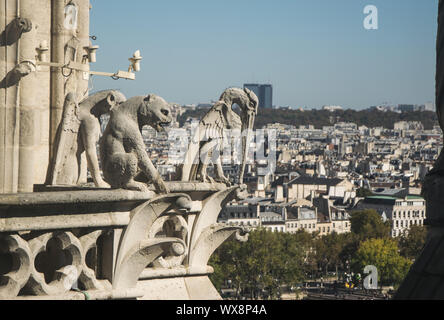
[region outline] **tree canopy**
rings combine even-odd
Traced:
[[[367,109],[365,110],[354,110],[350,109],[331,112],[327,110],[303,110],[305,111],[286,109],[259,109],[255,124],[255,128],[261,128],[268,124],[279,123],[298,127],[308,123],[319,129],[325,126],[331,126],[339,122],[352,122],[360,126],[364,125],[370,128],[375,127],[383,127],[389,129],[393,129],[396,122],[403,121],[420,121],[426,130],[432,129],[434,125],[438,125],[436,113],[431,111],[419,111],[398,113],[394,112],[385,112]],[[193,110],[188,110],[181,115],[178,120],[181,125],[190,117],[201,119],[205,113],[210,109],[208,108],[200,108]]]
[[[410,227],[408,232],[403,233],[399,239],[399,243],[400,251],[401,255],[409,259],[414,260],[417,258],[425,244],[427,235],[427,227],[418,225],[414,225]]]
[[[373,238],[383,238],[390,237],[391,227],[390,221],[383,222],[381,215],[374,210],[369,210],[357,211],[352,213],[350,218],[351,226],[351,232],[355,234],[362,240]]]
[[[397,239],[390,238],[391,225],[389,221],[384,222],[379,214],[374,210],[354,211],[351,216],[351,232],[342,234],[333,233],[321,236],[317,233],[309,233],[301,229],[293,234],[279,232],[275,233],[262,229],[251,231],[248,242],[242,243],[232,240],[225,242],[215,253],[210,261],[215,271],[211,278],[217,289],[229,286],[235,289],[237,297],[244,296],[252,299],[263,298],[279,298],[282,285],[293,286],[307,280],[329,275],[334,271],[339,279],[344,279],[345,273],[353,272],[363,274],[365,266],[372,265],[377,267],[380,278],[380,284],[387,285],[399,285],[407,273],[412,262],[419,254],[425,241],[426,233],[425,227],[412,226],[410,232]]]
[[[224,281],[230,280],[238,295],[242,294],[250,296],[253,299],[265,293],[268,298],[278,298],[280,293],[279,290],[282,285],[294,285],[302,281],[304,277],[303,271],[304,251],[299,243],[295,241],[296,236],[286,233],[274,233],[263,229],[259,229],[250,233],[249,240],[244,243],[240,243],[233,240],[228,241],[221,246],[215,253],[209,263],[214,266],[215,272],[212,276],[212,280],[215,286],[220,288]]]
[[[354,257],[352,263],[353,269],[358,273],[362,273],[365,267],[371,265],[375,266],[377,268],[379,281],[384,285],[388,285],[399,284],[404,279],[408,272],[412,262],[408,259],[400,255],[396,240],[385,238],[383,239],[369,239],[364,241],[360,244],[359,248]]]

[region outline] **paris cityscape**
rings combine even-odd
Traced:
[[[296,126],[278,123],[270,123],[258,129],[275,132],[273,141],[268,141],[267,147],[274,150],[274,161],[273,170],[265,170],[266,174],[258,174],[258,170],[268,165],[255,160],[247,167],[245,178],[249,195],[246,200],[229,202],[219,216],[219,221],[230,225],[245,227],[252,231],[264,230],[295,235],[294,242],[304,237],[312,237],[314,246],[325,246],[326,252],[313,252],[312,261],[305,260],[305,268],[312,269],[301,278],[299,285],[313,283],[309,291],[318,292],[321,279],[330,279],[329,283],[323,285],[331,286],[336,282],[337,287],[347,285],[363,287],[362,280],[354,283],[349,278],[356,273],[350,271],[352,261],[346,253],[353,241],[347,235],[353,234],[352,217],[364,213],[371,216],[355,223],[364,224],[353,232],[368,232],[366,240],[383,236],[391,240],[386,246],[395,245],[401,251],[400,264],[394,268],[404,268],[401,257],[406,258],[404,262],[409,265],[419,254],[425,241],[427,212],[425,200],[421,194],[423,179],[432,168],[442,148],[441,130],[434,112],[435,106],[429,102],[423,105],[371,106],[368,111],[395,119],[389,127],[368,127],[361,123],[341,121],[346,111],[340,106],[325,106],[319,110],[293,110],[298,113],[320,112],[326,114],[331,125],[319,127],[308,124]],[[178,171],[177,158],[171,156],[171,151],[179,149],[176,138],[181,135],[173,132],[175,126],[191,132],[193,123],[199,123],[199,115],[208,111],[212,102],[193,105],[173,105],[173,113],[176,117],[169,131],[159,134],[149,127],[143,132],[147,149],[165,180],[175,180]],[[273,110],[277,114],[291,111],[287,108],[273,108],[272,97],[273,85],[247,84],[243,87],[254,90],[259,98],[262,88],[267,88],[262,108],[259,103],[258,122],[262,111]],[[239,166],[229,159],[223,166],[224,173],[234,185],[239,174]],[[354,299],[375,299],[374,293],[355,291],[354,295],[345,292],[344,296]],[[387,298],[387,292],[394,292],[394,284],[385,286],[384,294],[376,297]],[[400,118],[424,118],[424,124],[420,121],[396,121]],[[292,297],[291,290],[286,293],[283,297]],[[393,278],[387,281],[399,281],[404,278]],[[226,284],[225,292],[232,292]],[[307,297],[318,297],[315,293]],[[371,221],[377,218],[381,221]]]
[[[0,300],[140,300],[175,316],[248,315],[261,316],[274,314],[273,302],[285,303],[292,308],[308,301],[395,301],[444,299],[444,193],[444,0],[420,2],[414,0],[334,1],[280,0],[278,4],[263,0],[234,1],[174,0],[167,2],[106,0],[0,0]]]

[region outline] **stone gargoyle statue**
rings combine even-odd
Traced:
[[[164,99],[154,94],[146,96],[139,96],[131,98],[117,107],[112,109],[109,122],[99,142],[100,148],[100,157],[105,181],[109,183],[112,188],[120,188],[148,192],[147,184],[134,180],[140,173],[144,174],[149,181],[153,183],[158,193],[167,193],[169,192],[161,176],[154,166],[147,153],[143,138],[141,132],[143,126],[148,125],[152,127],[159,132],[163,131],[165,126],[168,126],[172,120],[170,106]]]
[[[94,181],[96,187],[109,188],[109,186],[102,178],[100,172],[97,153],[97,145],[100,135],[100,119],[101,115],[108,113],[114,108],[126,100],[125,96],[120,92],[115,90],[106,90],[95,93],[78,103],[75,93],[69,93],[65,99],[64,108],[61,122],[56,135],[52,160],[48,170],[46,182],[47,185],[77,185],[81,183],[82,153],[86,153],[87,166]]]
[[[32,21],[26,18],[18,17],[10,22],[0,36],[0,46],[9,46],[15,43],[19,40],[23,33],[31,32],[33,26]]]
[[[254,92],[248,89],[232,88],[225,90],[219,99],[201,120],[198,127],[195,135],[192,139],[183,164],[181,168],[181,180],[184,181],[218,182],[230,184],[228,179],[224,175],[220,155],[223,150],[223,143],[226,138],[225,134],[225,130],[241,130],[243,134],[242,141],[242,159],[239,183],[242,184],[247,155],[247,142],[250,138],[250,133],[253,128],[258,106],[258,99]],[[209,162],[211,156],[215,170],[215,180],[207,175],[207,169]],[[233,104],[237,104],[240,108],[240,117],[233,109]]]

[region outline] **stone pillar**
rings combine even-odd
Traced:
[[[84,47],[89,46],[89,13],[90,5],[89,0],[52,0],[52,50],[51,61],[54,62],[67,64],[70,60],[82,64],[85,53]],[[66,95],[70,92],[75,92],[79,98],[87,96],[88,92],[88,78],[85,78],[83,72],[73,70],[72,73],[65,69],[53,67],[51,73],[51,103],[50,126],[50,154],[52,158],[54,140],[63,114],[63,108]],[[76,6],[77,14],[77,19],[76,28],[71,27],[65,23],[66,19],[65,12],[66,7],[71,4]],[[84,159],[85,166],[81,169],[83,180],[86,180],[86,159]]]
[[[49,102],[50,92],[49,88],[50,78],[48,67],[42,67],[36,72],[34,72],[21,79],[19,86],[20,129],[19,154],[18,192],[32,192],[34,184],[40,184],[44,183],[46,171],[49,161],[49,146],[48,142],[49,126]],[[43,40],[50,44],[50,15],[51,9],[50,2],[46,0],[20,0],[20,16],[29,19],[34,26],[30,32],[23,34],[19,44],[19,54],[20,62],[26,60],[35,59],[37,53],[36,49]]]
[[[19,114],[17,106],[17,86],[6,87],[5,85],[0,88],[0,193],[12,193],[17,191],[18,164],[19,128]],[[13,69],[17,63],[17,42],[7,45],[3,43],[0,47],[0,81],[4,80],[9,71]],[[17,2],[8,0],[0,0],[0,33],[6,32],[6,27],[17,17]]]
[[[54,139],[56,134],[58,125],[61,120],[63,112],[63,107],[65,95],[64,94],[64,78],[62,74],[62,68],[51,68],[51,100],[50,123],[50,156],[52,157]],[[52,20],[51,31],[52,35],[51,48],[52,48],[51,55],[51,62],[64,62],[64,38],[66,38],[69,33],[64,27],[64,16],[65,0],[51,0],[52,8]]]
[[[4,84],[0,89],[0,193],[32,192],[34,184],[44,184],[54,137],[62,116],[64,100],[67,92],[76,92],[79,98],[87,96],[88,80],[82,72],[64,69],[65,77],[62,73],[62,68],[40,66],[38,70],[20,79],[19,83],[5,84],[4,78],[16,66],[25,60],[36,60],[37,48],[43,40],[51,47],[47,54],[50,61],[67,64],[70,60],[81,64],[85,53],[84,47],[89,46],[89,0],[0,0],[0,33],[5,31],[10,23],[17,17],[26,18],[32,22],[32,30],[12,41],[1,44],[0,51],[0,80]],[[66,27],[65,9],[68,4],[76,5],[77,19],[76,27],[72,28]],[[82,174],[86,179],[86,165]]]

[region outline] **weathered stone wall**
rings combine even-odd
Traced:
[[[167,195],[157,195],[153,192],[138,192],[126,190],[76,190],[65,186],[65,192],[41,192],[0,195],[0,300],[25,299],[137,299],[156,300],[161,299],[200,300],[221,298],[208,277],[214,270],[208,263],[210,257],[219,246],[230,237],[243,242],[249,237],[244,228],[216,223],[218,215],[225,204],[234,199],[246,199],[246,188],[237,186],[228,188],[223,184],[215,184],[180,182],[167,182],[167,188],[173,192]],[[78,293],[72,288],[81,290],[83,294]]]
[[[80,96],[87,95],[88,81],[80,71],[74,71],[70,74],[68,68],[63,71],[67,77],[62,74],[62,68],[39,66],[37,70],[22,78],[17,84],[5,83],[6,75],[20,63],[26,60],[36,60],[37,48],[45,40],[49,48],[47,54],[49,62],[68,63],[71,59],[80,64],[85,53],[84,48],[89,45],[89,0],[79,0],[71,1],[78,9],[77,29],[67,29],[65,23],[65,8],[70,0],[0,0],[0,30],[4,39],[7,26],[18,17],[25,18],[33,22],[31,31],[24,33],[13,43],[0,45],[0,80],[3,84],[0,88],[0,193],[32,192],[34,184],[44,184],[54,137],[62,116],[64,99],[68,91],[74,91]],[[83,171],[83,176],[86,177],[86,166]],[[75,50],[69,48],[74,44]]]

